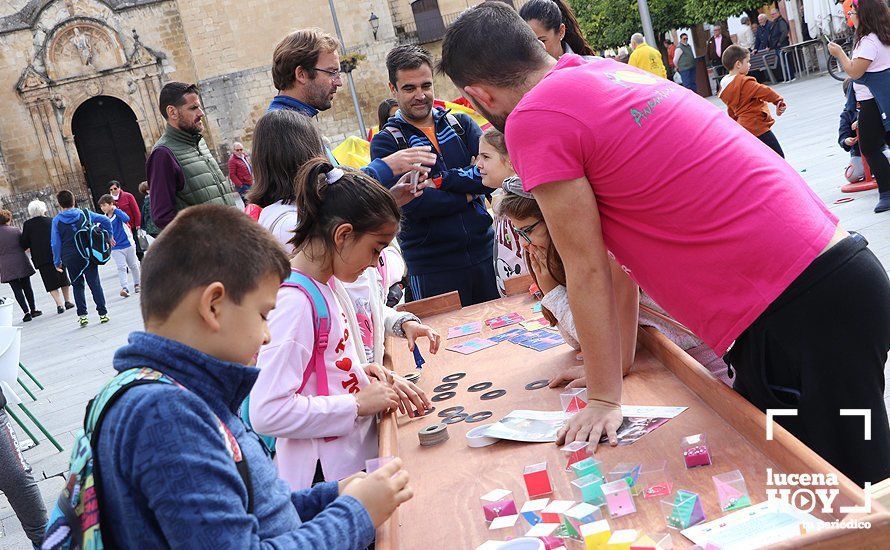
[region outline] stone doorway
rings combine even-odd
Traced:
[[[87,184],[96,204],[100,197],[108,192],[108,184],[111,179],[119,181],[123,189],[135,195],[140,204],[143,196],[138,193],[138,185],[145,180],[145,145],[135,113],[127,104],[115,97],[100,95],[83,102],[74,113],[71,124],[74,141]]]

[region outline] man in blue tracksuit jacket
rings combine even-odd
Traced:
[[[473,164],[473,158],[477,155],[481,129],[468,115],[453,115],[442,109],[433,107],[434,96],[432,74],[432,61],[429,53],[418,46],[406,45],[394,48],[387,56],[390,88],[399,105],[399,111],[373,139],[371,145],[371,159],[380,159],[407,147],[430,146],[437,152],[437,160],[430,175],[437,187],[425,189],[422,195],[404,206],[402,228],[399,239],[403,255],[408,267],[410,290],[415,300],[453,291],[459,291],[462,305],[466,306],[498,298],[493,258],[494,236],[491,217],[486,210],[485,199],[492,192],[481,184],[481,176]],[[387,188],[396,184],[396,177],[380,180]]]

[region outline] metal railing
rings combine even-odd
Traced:
[[[27,208],[29,203],[37,198],[47,205],[47,215],[53,216],[60,211],[55,196],[58,191],[66,189],[73,193],[79,206],[94,209],[91,193],[87,187],[83,175],[73,172],[64,174],[55,182],[48,186],[32,189],[11,194],[0,197],[0,208],[8,210],[12,213],[13,224],[19,227],[30,217]]]

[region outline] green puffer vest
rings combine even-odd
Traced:
[[[695,58],[691,46],[680,43],[676,47],[682,50],[682,54],[678,61],[677,68],[680,72],[695,67]]]
[[[168,124],[164,133],[155,145],[155,149],[161,145],[170,149],[183,171],[184,177],[184,185],[182,190],[176,193],[176,211],[192,206],[208,203],[223,204],[235,207],[238,194],[223,174],[201,135],[193,135],[173,127]]]

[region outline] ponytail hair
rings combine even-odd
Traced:
[[[360,171],[345,167],[334,167],[325,157],[316,157],[306,162],[297,174],[294,186],[297,191],[296,201],[299,217],[294,236],[289,243],[298,251],[314,240],[321,242],[327,254],[335,252],[333,237],[334,229],[343,224],[351,224],[356,235],[372,232],[389,223],[398,225],[401,216],[399,208],[389,191],[375,180]]]
[[[565,0],[531,0],[521,7],[519,13],[524,21],[538,20],[547,30],[556,31],[564,24],[566,30],[564,40],[571,48],[576,55],[591,56],[595,54],[584,37],[576,18],[570,6],[568,6]]]

